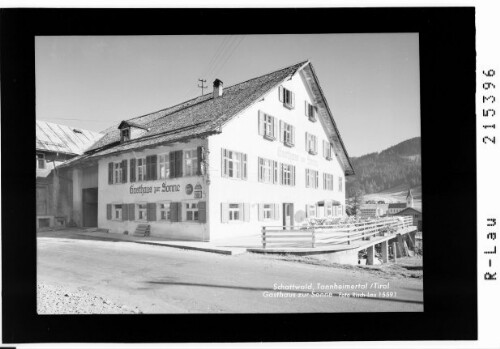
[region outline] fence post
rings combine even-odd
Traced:
[[[266,246],[266,233],[264,225],[262,228],[262,241],[263,247],[265,250]]]
[[[315,230],[313,227],[312,232],[312,248],[315,248]]]

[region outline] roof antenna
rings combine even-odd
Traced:
[[[198,88],[201,88],[202,92],[202,97],[204,94],[204,89],[209,87],[207,86],[205,86],[204,83],[206,83],[206,80],[200,79],[197,80],[201,82],[201,86],[199,85],[198,84]]]

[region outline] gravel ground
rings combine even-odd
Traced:
[[[37,286],[37,313],[40,314],[135,314],[143,313],[136,307],[134,308],[114,303],[100,296],[94,295],[82,290],[76,292],[72,292],[64,287],[39,283]]]

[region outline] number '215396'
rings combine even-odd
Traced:
[[[482,85],[484,95],[483,96],[483,117],[494,117],[496,113],[495,109],[492,106],[496,99],[494,95],[494,90],[496,87],[493,83],[489,81],[485,81]],[[484,136],[482,140],[484,144],[496,144],[496,136],[488,135]],[[485,77],[491,78],[495,76],[495,70],[491,69],[482,72]],[[496,123],[490,123],[488,119],[488,124],[483,126],[484,129],[496,129]]]

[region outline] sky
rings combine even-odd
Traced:
[[[101,131],[123,120],[153,112],[185,101],[201,94],[198,78],[206,80],[205,93],[211,92],[214,79],[221,79],[226,87],[308,59],[312,63],[345,145],[350,156],[359,156],[384,149],[407,139],[420,136],[420,99],[418,33],[398,34],[322,34],[266,35],[124,36],[107,36],[37,37],[35,42],[36,76],[36,109],[38,119],[96,131]]]

